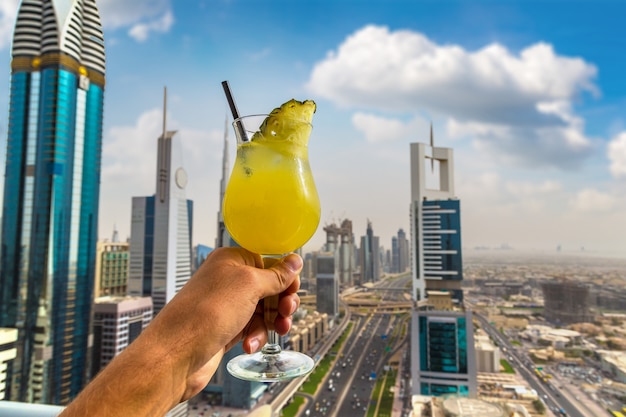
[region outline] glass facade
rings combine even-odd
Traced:
[[[318,254],[316,258],[317,275],[316,276],[316,310],[321,313],[326,313],[330,317],[335,317],[339,312],[339,285],[335,264],[335,257],[333,253],[326,253],[324,254]]]
[[[437,317],[419,316],[419,333],[421,354],[420,357],[420,370],[455,374],[468,372],[467,353],[466,321],[465,317],[450,318],[446,317]]]
[[[461,281],[463,276],[462,251],[460,217],[460,200],[426,200],[422,202],[422,231],[417,238],[422,239],[423,257],[417,257],[418,262],[422,262],[423,271],[425,279],[435,279]],[[463,290],[451,290],[453,299],[463,302]]]
[[[419,366],[418,370],[420,374],[419,391],[421,395],[433,395],[437,396],[451,394],[468,396],[470,392],[470,381],[467,376],[473,374],[469,366],[469,359],[467,331],[467,316],[444,315],[436,315],[433,311],[431,315],[418,315],[418,332]]]
[[[466,385],[449,385],[438,383],[420,383],[420,394],[429,396],[430,395],[434,396],[457,395],[468,397],[469,395],[469,387]]]
[[[152,296],[152,281],[153,259],[154,237],[154,230],[155,222],[154,224],[155,210],[155,196],[145,197],[145,213],[144,236],[144,250],[143,254],[144,260],[143,267],[142,296]]]
[[[3,208],[0,293],[0,326],[19,328],[18,356],[11,371],[10,395],[13,400],[65,404],[82,389],[87,376],[86,371],[90,318],[95,267],[99,193],[103,100],[103,86],[88,82],[86,88],[79,88],[80,75],[58,63],[38,70],[14,71],[12,75]]]

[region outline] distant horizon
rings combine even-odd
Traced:
[[[490,248],[471,248],[463,247],[463,251],[464,259],[475,258],[481,255],[490,255],[503,258],[508,257],[527,257],[531,259],[538,260],[546,259],[549,257],[553,260],[559,256],[571,259],[609,259],[619,261],[624,261],[624,266],[626,269],[626,254],[621,252],[580,250],[560,250],[562,251],[534,248],[512,248],[508,249]]]

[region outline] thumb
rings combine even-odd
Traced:
[[[266,268],[270,267],[264,271],[267,273],[268,279],[263,280],[263,297],[279,294],[288,289],[297,277],[302,269],[303,265],[302,259],[298,254],[292,253],[279,260],[274,260],[270,258],[265,258],[264,261]]]

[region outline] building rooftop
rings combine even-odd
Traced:
[[[499,405],[480,400],[463,397],[451,397],[444,400],[443,405],[444,412],[446,416],[473,417],[505,417],[505,411]]]

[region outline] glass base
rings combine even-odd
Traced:
[[[261,351],[251,354],[246,354],[240,355],[230,360],[227,364],[227,369],[230,374],[237,378],[250,381],[265,382],[281,381],[293,378],[307,374],[313,369],[314,363],[313,359],[303,353],[283,350],[278,353],[264,353],[262,349]]]

